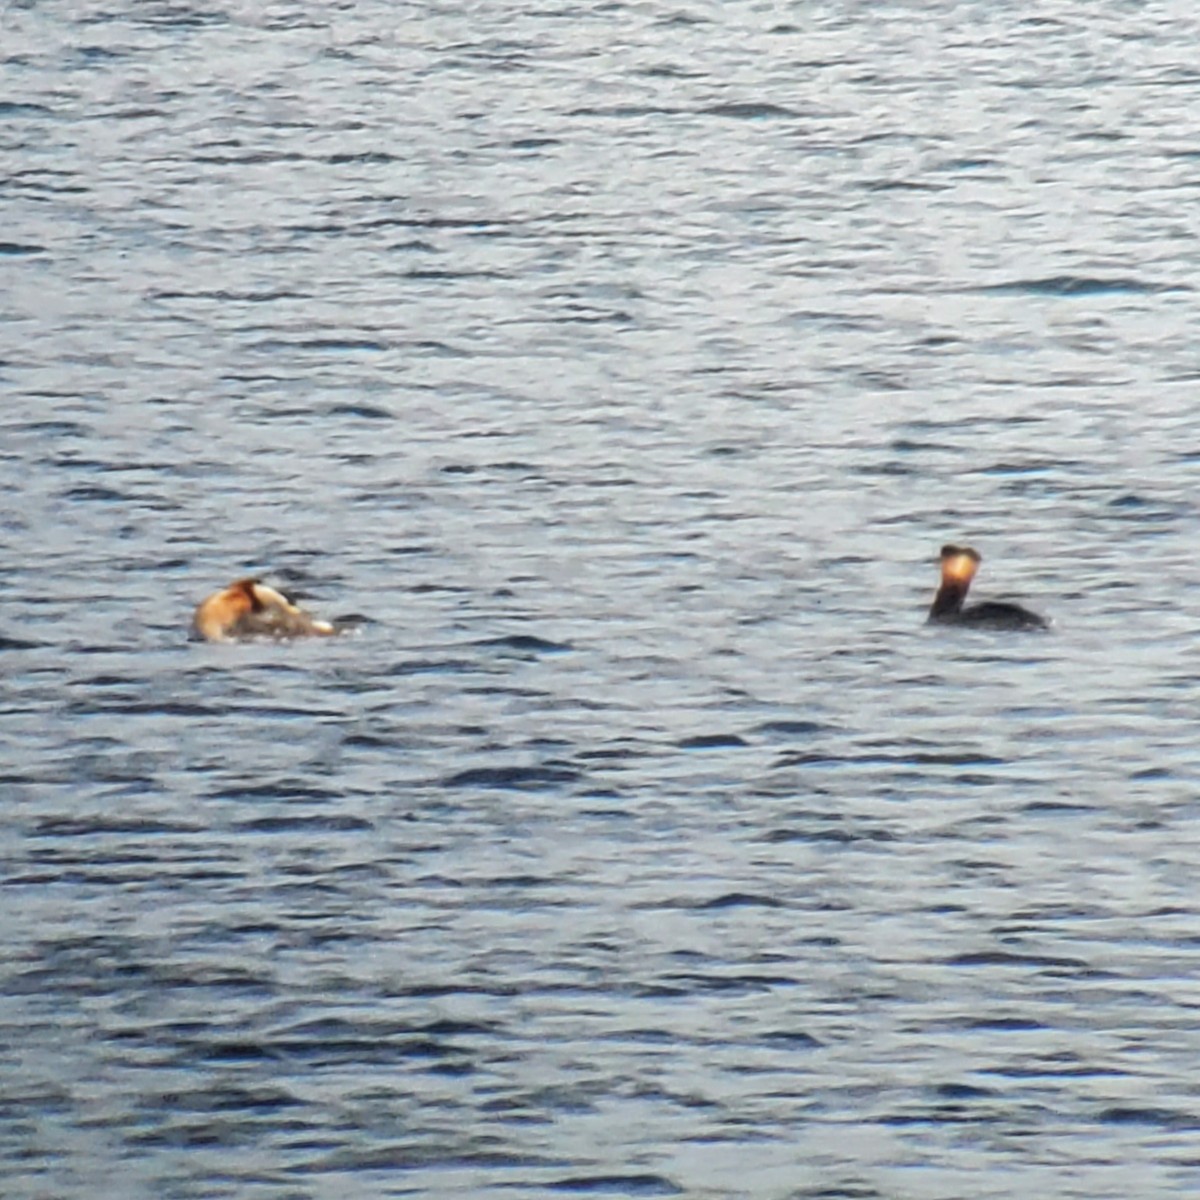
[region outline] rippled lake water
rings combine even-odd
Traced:
[[[1197,403],[1200,14],[1184,3],[610,3],[318,4],[307,0],[49,0],[5,5],[0,53],[0,490],[0,1191],[6,1199],[675,1196],[831,1200],[1152,1199],[1200,1192],[1200,1005]],[[370,618],[353,636],[321,644],[204,646],[186,640],[193,604],[250,572],[297,592],[316,613]],[[1049,635],[971,633],[923,626],[943,541],[980,548],[980,595],[1017,594],[1055,620]]]

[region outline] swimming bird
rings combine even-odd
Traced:
[[[214,642],[225,642],[265,638],[281,640],[299,637],[335,635],[337,631],[332,623],[318,619],[296,605],[279,591],[252,578],[245,578],[208,597],[197,606],[193,619],[193,631],[202,639]]]
[[[1016,603],[1005,601],[986,601],[963,607],[966,597],[981,560],[981,555],[972,548],[948,544],[941,548],[941,582],[929,611],[928,621],[932,623],[962,625],[980,628],[1015,630],[1049,627],[1046,619]]]

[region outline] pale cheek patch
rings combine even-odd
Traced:
[[[975,562],[969,556],[961,555],[946,561],[943,567],[943,575],[946,580],[957,583],[968,583],[972,580],[977,569]]]
[[[259,602],[267,606],[277,607],[294,612],[298,611],[294,605],[281,593],[267,585],[255,584],[254,589],[255,595]]]

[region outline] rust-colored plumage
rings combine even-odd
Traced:
[[[224,642],[262,638],[283,639],[314,636],[330,636],[336,633],[335,627],[329,622],[315,618],[278,591],[252,578],[237,581],[206,599],[194,610],[193,629],[197,635],[207,641]]]

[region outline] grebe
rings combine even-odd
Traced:
[[[928,622],[965,625],[980,628],[1003,629],[1023,629],[1048,628],[1048,623],[1042,616],[1012,602],[986,601],[964,607],[964,602],[981,560],[980,554],[971,547],[944,545],[941,550],[941,584],[930,608]]]
[[[207,598],[196,608],[193,620],[193,631],[206,641],[223,642],[260,638],[284,639],[312,636],[333,636],[337,631],[332,623],[317,619],[294,604],[280,592],[251,577],[236,582]]]

